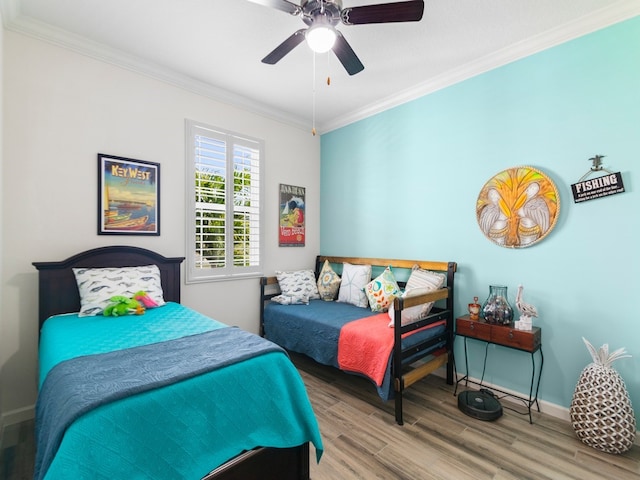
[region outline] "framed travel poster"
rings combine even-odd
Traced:
[[[479,226],[485,236],[499,246],[511,248],[521,248],[531,246],[545,238],[555,226],[560,210],[560,198],[555,184],[542,171],[526,166],[505,169],[487,181],[481,190],[476,203],[476,213]]]
[[[98,154],[98,235],[160,235],[160,165],[156,163],[102,154]]]
[[[293,246],[291,247],[305,246],[305,187],[302,187],[280,184],[279,189],[279,246]]]

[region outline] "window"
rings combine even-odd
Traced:
[[[187,252],[187,282],[196,282],[238,277],[259,275],[261,270],[262,232],[261,226],[263,142],[233,133],[210,127],[187,120],[186,125],[187,157]]]

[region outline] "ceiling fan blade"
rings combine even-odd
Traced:
[[[349,44],[339,31],[337,33],[337,37],[333,47],[331,48],[350,76],[358,73],[364,69],[364,66],[359,59]]]
[[[341,19],[344,24],[349,25],[400,22],[405,22],[418,21],[422,19],[424,8],[424,0],[411,0],[407,1],[373,5],[368,5],[357,7],[343,9],[341,13]]]
[[[297,46],[305,40],[305,33],[306,29],[302,29],[295,32],[265,57],[261,60],[264,63],[273,65],[279,61]]]
[[[301,7],[297,5],[286,0],[248,0],[248,1],[268,7],[283,11],[292,15],[299,15],[302,11]]]

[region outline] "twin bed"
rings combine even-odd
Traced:
[[[394,399],[396,423],[403,425],[403,395],[406,388],[444,366],[447,384],[453,384],[454,290],[454,278],[457,267],[456,262],[420,261],[355,257],[317,256],[314,277],[320,279],[327,263],[341,274],[343,283],[349,282],[349,289],[354,287],[354,278],[344,276],[344,268],[372,267],[370,277],[384,283],[389,271],[395,272],[398,286],[416,295],[395,298],[388,308],[391,315],[363,305],[356,305],[343,301],[328,301],[313,299],[301,304],[281,304],[274,301],[283,293],[277,277],[263,277],[261,281],[261,332],[268,339],[289,350],[307,355],[319,363],[364,376],[372,381],[383,401]],[[429,283],[438,279],[437,283],[411,289],[413,274],[417,277],[429,278]],[[362,283],[370,282],[368,276]],[[416,314],[416,309],[425,314]],[[382,288],[375,293],[382,294]]]
[[[169,258],[138,247],[116,246],[88,250],[62,261],[33,263],[39,273],[40,375],[36,420],[37,461],[35,479],[106,478],[279,479],[309,479],[309,443],[314,443],[317,460],[323,452],[318,426],[301,379],[283,349],[262,338],[225,325],[180,305],[180,257]],[[142,314],[117,317],[79,316],[80,296],[74,270],[148,266],[158,266],[165,305]]]

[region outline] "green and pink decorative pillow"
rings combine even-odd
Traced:
[[[401,292],[391,268],[387,267],[382,273],[365,286],[365,291],[370,307],[373,312],[386,312],[389,308],[395,298],[401,294]]]

